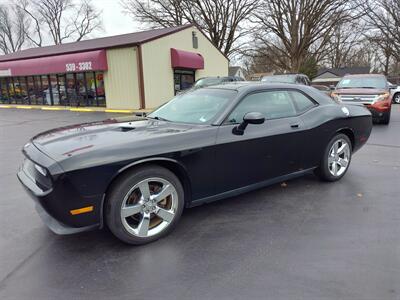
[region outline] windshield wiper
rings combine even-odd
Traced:
[[[168,121],[167,122],[170,120],[157,116],[153,117],[148,117],[146,118],[152,119],[164,121]]]

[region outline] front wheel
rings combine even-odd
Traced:
[[[397,94],[394,94],[393,98],[393,102],[397,104],[400,104],[400,93],[395,93]]]
[[[344,134],[336,134],[331,140],[328,144],[324,152],[323,157],[321,160],[320,165],[316,171],[316,173],[322,180],[329,181],[336,181],[342,178],[345,174],[350,164],[352,152],[352,146],[351,142],[348,137]]]
[[[113,186],[109,195],[107,195],[106,210],[106,222],[112,233],[121,240],[130,244],[144,244],[156,240],[170,232],[176,225],[182,213],[184,205],[184,193],[182,185],[177,177],[167,169],[156,166],[145,166],[123,175]]]

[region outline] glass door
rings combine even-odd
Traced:
[[[174,93],[175,95],[181,91],[188,89],[192,87],[195,81],[195,71],[193,70],[179,70],[175,69],[174,72]]]

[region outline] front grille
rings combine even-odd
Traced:
[[[340,95],[340,100],[343,102],[353,102],[365,104],[373,104],[376,99],[377,99],[378,95],[355,95],[357,94],[351,95],[342,95],[344,94]]]
[[[46,191],[50,189],[52,185],[52,181],[49,175],[45,176],[38,171],[35,167],[35,163],[28,159],[25,159],[23,163],[22,169],[27,176],[34,182],[35,182],[38,187],[44,191]]]

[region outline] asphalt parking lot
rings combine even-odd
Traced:
[[[233,198],[186,210],[176,230],[169,236],[149,245],[135,247],[122,244],[106,230],[67,236],[58,236],[49,231],[39,218],[30,199],[26,196],[15,175],[22,159],[21,148],[30,137],[44,130],[69,124],[103,119],[114,115],[101,113],[84,113],[0,109],[0,299],[264,299],[400,299],[400,105],[394,105],[390,126],[376,125],[366,146],[356,153],[346,176],[338,183],[323,183],[311,175]]]

